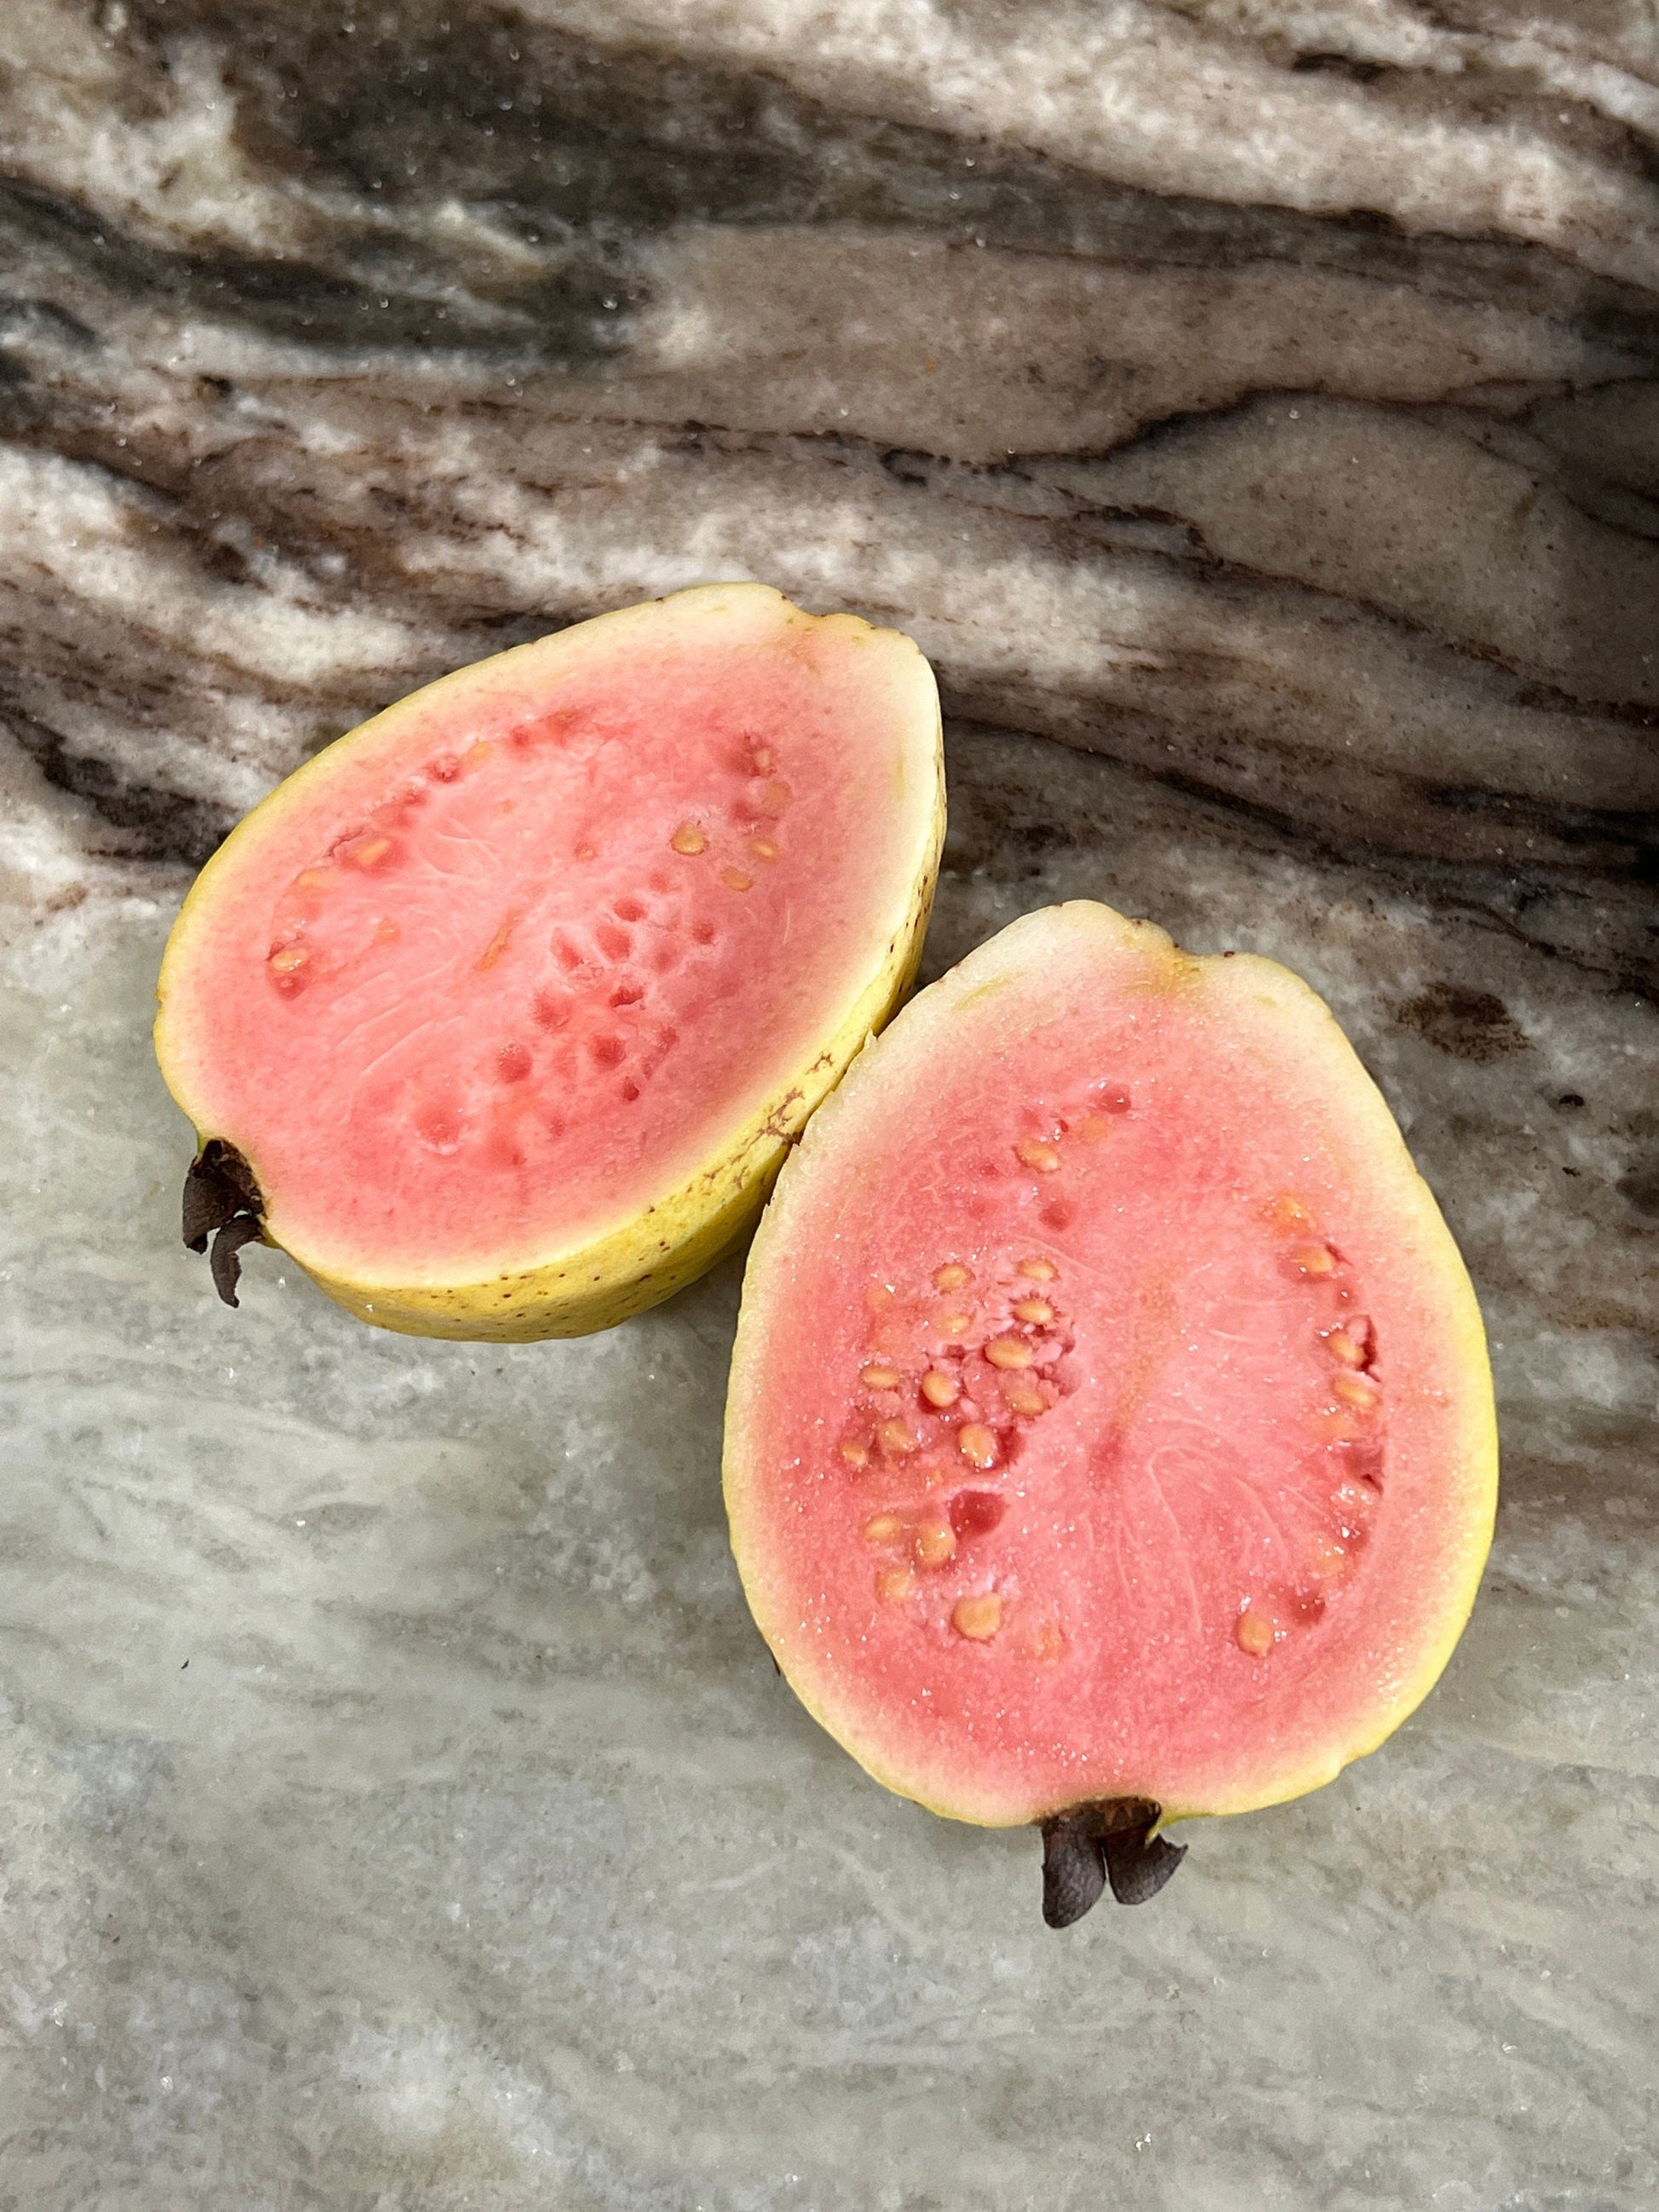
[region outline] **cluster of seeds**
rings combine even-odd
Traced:
[[[754,866],[770,866],[781,858],[780,824],[794,796],[788,784],[775,775],[776,757],[773,745],[751,738],[746,741],[738,765],[750,782],[746,793],[717,817],[717,810],[682,820],[668,841],[671,850],[685,860],[709,860],[718,866],[718,880],[727,891],[741,894],[754,887]]]
[[[1065,1170],[1085,1164],[1089,1155],[1112,1135],[1117,1118],[1129,1112],[1131,1102],[1128,1093],[1115,1083],[1095,1084],[1073,1110],[1042,1117],[1033,1115],[1031,1126],[1012,1143],[1017,1169],[1036,1178],[1039,1221],[1050,1231],[1063,1231],[1075,1218],[1076,1200],[1066,1194]],[[988,1161],[981,1165],[994,1173],[1000,1164]]]
[[[338,840],[323,859],[299,871],[280,902],[274,919],[266,968],[270,984],[281,998],[295,999],[324,968],[313,933],[335,890],[354,876],[387,875],[401,853],[388,829],[376,826]],[[370,940],[374,943],[392,943],[400,934],[398,922],[388,915],[375,920]],[[404,818],[423,800],[424,792],[413,788],[404,795],[398,811]]]
[[[1247,1595],[1239,1606],[1234,1632],[1238,1647],[1252,1658],[1265,1658],[1297,1627],[1321,1618],[1328,1599],[1351,1577],[1374,1525],[1382,1488],[1383,1388],[1376,1369],[1376,1334],[1370,1319],[1360,1308],[1351,1270],[1337,1249],[1318,1233],[1315,1218],[1300,1200],[1282,1194],[1267,1207],[1268,1224],[1283,1239],[1279,1264],[1310,1288],[1315,1310],[1310,1322],[1315,1352],[1328,1400],[1316,1415],[1318,1436],[1334,1472],[1328,1524],[1303,1535],[1297,1578],[1279,1592]]]
[[[958,1258],[941,1261],[924,1287],[905,1297],[889,1283],[872,1284],[866,1297],[871,1341],[857,1376],[857,1413],[839,1446],[842,1465],[866,1481],[885,1501],[863,1522],[864,1540],[884,1557],[873,1573],[876,1593],[884,1603],[902,1605],[923,1595],[929,1580],[950,1570],[957,1581],[948,1616],[955,1633],[973,1642],[988,1642],[1003,1628],[1010,1597],[975,1573],[974,1549],[1004,1518],[1006,1498],[972,1477],[999,1477],[1018,1455],[1023,1437],[1073,1386],[1066,1364],[1073,1335],[1059,1304],[1059,1265],[1046,1255],[1033,1253],[980,1273]]]

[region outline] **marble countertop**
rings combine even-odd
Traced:
[[[1638,0],[8,0],[0,12],[0,1029],[4,1346],[0,1534],[0,2212],[1066,2212],[1127,2197],[1153,2212],[1638,2212],[1659,2201],[1659,1475],[1656,1472],[1655,714],[1659,714],[1659,31]],[[146,1036],[158,951],[189,876],[239,814],[318,744],[434,674],[608,605],[736,574],[908,628],[936,661],[947,704],[951,821],[929,972],[1025,908],[1085,894],[1153,917],[1193,946],[1269,951],[1328,994],[1385,1089],[1466,1249],[1492,1330],[1505,1492],[1484,1597],[1442,1686],[1388,1747],[1310,1799],[1193,1832],[1182,1880],[1151,1906],[1044,1929],[1034,1838],[953,1827],[878,1790],[797,1707],[749,1625],[724,1541],[716,1467],[735,1268],[603,1339],[499,1350],[376,1335],[260,1252],[230,1313],[176,1238],[188,1133],[155,1074]]]

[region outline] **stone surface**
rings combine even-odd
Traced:
[[[0,14],[0,1073],[4,1480],[0,1480],[0,2206],[6,2212],[1060,2212],[1126,2194],[1160,2212],[1638,2212],[1655,2201],[1659,1512],[1655,1464],[1654,714],[1659,710],[1659,40],[1637,7],[1151,4],[408,0],[354,12],[316,0],[13,0]],[[953,1828],[878,1791],[794,1705],[748,1624],[723,1540],[716,1464],[736,1269],[603,1340],[499,1351],[376,1336],[256,1249],[232,1314],[175,1239],[187,1133],[152,1070],[145,1030],[160,945],[190,872],[242,810],[314,746],[423,678],[606,605],[732,573],[903,623],[935,657],[951,711],[951,829],[930,971],[1026,907],[1087,894],[1152,916],[1194,946],[1270,951],[1327,993],[1387,1091],[1467,1250],[1492,1325],[1505,1444],[1505,1498],[1484,1599],[1443,1686],[1389,1746],[1307,1801],[1190,1832],[1188,1863],[1153,1905],[1044,1929],[1036,1838]]]

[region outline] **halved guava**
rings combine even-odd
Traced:
[[[755,1620],[810,1711],[879,1781],[945,1815],[982,1824],[1042,1826],[1047,1917],[1063,1926],[1110,1885],[1129,1902],[1158,1888],[1181,1856],[1157,1831],[1182,1815],[1240,1813],[1310,1791],[1383,1741],[1434,1684],[1468,1615],[1490,1541],[1496,1495],[1496,1429],[1481,1320],[1461,1257],[1380,1094],[1318,996],[1284,968],[1255,956],[1188,957],[1154,927],[1079,902],[1018,921],[913,1001],[817,1117],[781,1179],[749,1258],[728,1401],[725,1485],[736,1557]]]
[[[844,614],[814,618],[767,586],[710,586],[597,618],[449,676],[392,707],[300,769],[240,825],[201,873],[173,928],[161,970],[155,1043],[163,1074],[202,1143],[185,1188],[185,1238],[198,1250],[215,1231],[215,1279],[234,1304],[238,1244],[259,1237],[286,1249],[331,1296],[374,1324],[412,1334],[504,1340],[579,1334],[613,1323],[689,1281],[747,1226],[793,1136],[910,981],[931,900],[944,822],[939,714],[932,671],[910,640]]]

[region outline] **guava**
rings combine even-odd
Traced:
[[[1161,1887],[1182,1855],[1161,1831],[1189,1815],[1243,1814],[1316,1789],[1398,1728],[1436,1682],[1469,1614],[1491,1539],[1498,1475],[1493,1402],[1481,1320],[1464,1263],[1382,1097],[1321,999],[1286,969],[1249,954],[1191,957],[1155,927],[1079,902],[1020,919],[911,1001],[819,1112],[781,1177],[748,1259],[728,1398],[724,1480],[735,1555],[750,1609],[781,1670],[811,1713],[880,1783],[957,1820],[1042,1830],[1047,1917],[1064,1926],[1110,1887],[1129,1903]]]
[[[702,1271],[749,1226],[790,1143],[910,981],[932,897],[943,827],[940,721],[932,671],[909,639],[848,615],[811,617],[767,586],[742,583],[702,587],[591,620],[460,671],[402,700],[300,768],[240,825],[203,870],[172,931],[161,975],[155,1045],[164,1077],[199,1137],[185,1194],[185,1241],[199,1249],[213,1237],[215,1281],[235,1304],[239,1247],[257,1239],[282,1248],[341,1304],[380,1328],[442,1337],[520,1339],[586,1333],[654,1304]]]

